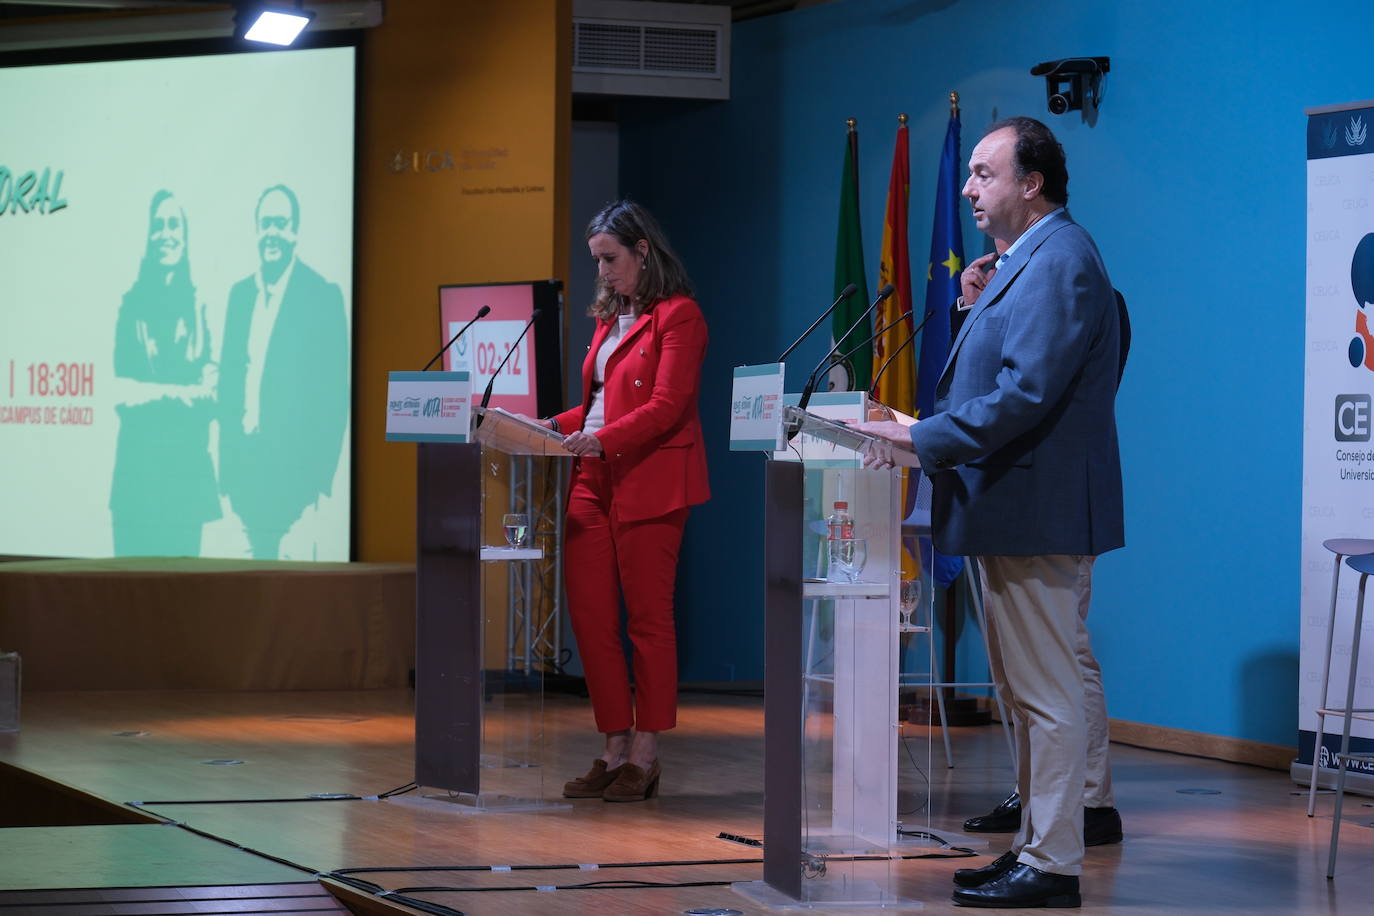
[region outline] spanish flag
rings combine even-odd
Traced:
[[[909,166],[909,145],[906,115],[900,115],[888,193],[881,253],[879,287],[892,284],[896,292],[877,309],[876,326],[885,329],[874,339],[873,371],[882,373],[875,379],[872,397],[884,405],[908,415],[916,414],[915,383],[915,348],[910,338],[913,332],[911,279],[908,242]]]

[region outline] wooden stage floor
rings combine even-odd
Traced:
[[[614,805],[588,799],[533,813],[472,813],[419,791],[382,800],[284,801],[329,793],[376,796],[411,779],[411,692],[175,692],[34,693],[25,696],[22,732],[0,736],[0,761],[113,802],[200,802],[145,805],[140,809],[194,829],[139,824],[0,828],[0,889],[282,883],[340,869],[447,867],[453,870],[364,872],[355,875],[387,888],[444,887],[411,896],[476,916],[519,914],[666,914],[716,906],[753,914],[771,912],[720,883],[760,879],[759,850],[717,838],[721,832],[759,838],[762,827],[762,703],[758,698],[685,693],[678,730],[665,737],[662,797],[643,804]],[[1127,836],[1124,844],[1088,850],[1083,887],[1085,913],[1369,914],[1374,911],[1374,810],[1356,795],[1349,798],[1336,880],[1324,879],[1331,799],[1322,798],[1317,819],[1305,817],[1305,798],[1283,773],[1115,745],[1114,778]],[[902,804],[922,807],[914,764],[931,773],[930,823],[947,830],[995,805],[1009,789],[1010,768],[999,728],[955,729],[955,768],[929,756],[925,728],[908,728],[914,754],[904,762]],[[521,775],[544,780],[547,797],[556,798],[563,779],[584,771],[599,748],[585,699],[551,695],[545,704],[546,772]],[[995,836],[978,859],[887,861],[898,896],[922,902],[924,913],[952,913],[950,875],[956,867],[985,864],[1005,849],[1005,838]],[[595,881],[652,882],[673,886],[576,889]],[[490,866],[593,865],[603,868],[492,871]],[[0,914],[45,913],[44,907],[4,907]],[[606,865],[642,862],[671,863],[613,870]]]

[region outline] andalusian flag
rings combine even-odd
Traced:
[[[903,114],[897,133],[887,203],[881,254],[879,286],[893,285],[896,292],[878,307],[874,321],[878,328],[888,328],[875,338],[873,350],[874,371],[883,373],[876,380],[872,395],[879,402],[905,414],[914,415],[916,411],[915,344],[909,339],[914,326],[911,316],[897,320],[912,309],[912,298],[908,241],[909,157],[908,128]]]
[[[950,352],[950,308],[960,294],[959,278],[963,267],[963,248],[959,216],[960,194],[960,122],[957,108],[952,108],[940,161],[937,182],[936,203],[925,299],[925,313],[933,312],[922,333],[916,396],[919,418],[928,417],[932,413],[937,385]],[[935,553],[933,571],[936,583],[947,587],[955,581],[962,567],[962,558]]]
[[[851,118],[848,128],[840,193],[840,207],[834,279],[834,297],[838,296],[848,284],[853,283],[859,290],[836,309],[832,316],[832,344],[867,310],[870,301],[865,276],[859,212],[858,153],[858,136],[855,122]],[[846,337],[836,353],[841,354],[858,347],[858,351],[830,373],[832,390],[865,390],[869,388],[872,371],[871,350],[862,344],[870,337],[870,322],[863,322],[856,331]]]

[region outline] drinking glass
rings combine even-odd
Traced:
[[[861,538],[839,538],[828,541],[829,580],[833,582],[852,583],[857,582],[866,562],[866,540]]]
[[[520,548],[526,546],[529,532],[528,528],[529,524],[528,515],[524,513],[511,513],[503,515],[503,525],[506,541],[511,548]]]
[[[903,629],[913,626],[913,614],[919,604],[922,587],[921,579],[902,579],[900,583],[899,599],[900,625]]]

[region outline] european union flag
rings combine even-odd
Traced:
[[[959,216],[960,196],[960,122],[957,108],[952,108],[938,170],[936,200],[925,300],[925,313],[933,312],[922,333],[917,378],[917,418],[929,417],[933,410],[937,384],[949,355],[951,343],[950,308],[960,294],[959,278],[963,268],[963,247]],[[962,557],[950,557],[934,552],[932,574],[939,585],[947,587],[954,582],[962,568]]]

